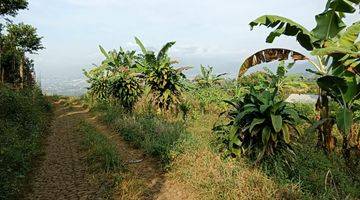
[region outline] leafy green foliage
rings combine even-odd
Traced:
[[[226,114],[228,123],[224,125],[216,126],[213,130],[219,134],[219,138],[223,143],[227,153],[234,155],[244,154],[255,160],[256,157],[256,162],[260,162],[264,156],[270,156],[279,151],[289,152],[289,153],[293,154],[291,142],[299,133],[295,123],[300,119],[297,112],[284,102],[276,99],[274,94],[268,91],[260,93],[253,91],[237,101],[228,102],[234,107]]]
[[[97,132],[94,127],[89,124],[85,122],[81,122],[78,128],[81,133],[84,134],[84,139],[82,143],[83,147],[87,152],[87,160],[91,165],[94,170],[102,170],[106,172],[116,171],[117,169],[123,168],[121,159],[118,154],[116,147],[113,143],[111,143],[107,137]]]
[[[4,40],[5,45],[12,45],[17,48],[22,52],[35,53],[40,50],[45,48],[41,45],[41,41],[42,37],[38,36],[36,32],[37,30],[33,26],[22,23],[18,23],[20,24],[9,24],[7,27],[7,35],[5,35],[3,40]]]
[[[358,42],[356,42],[359,32],[359,28],[357,23],[349,27],[345,32],[341,32],[347,27],[341,18],[345,17],[344,13],[354,13],[356,10],[356,6],[360,4],[360,1],[356,0],[351,1],[345,0],[328,0],[324,11],[315,17],[317,25],[312,31],[309,31],[302,26],[286,18],[272,15],[265,15],[250,23],[251,28],[258,25],[263,25],[276,29],[267,37],[267,42],[272,43],[276,37],[283,35],[292,36],[296,36],[299,44],[316,55],[317,63],[309,59],[308,60],[318,71],[307,70],[320,76],[318,83],[321,90],[319,90],[319,98],[317,104],[317,109],[320,113],[320,121],[325,121],[325,123],[320,123],[318,129],[319,138],[318,145],[323,147],[330,153],[336,145],[336,141],[332,133],[333,122],[324,119],[330,119],[329,95],[340,97],[336,99],[346,109],[350,109],[353,100],[357,98],[356,94],[359,87],[359,77],[354,77],[354,74],[358,74],[357,69],[359,64],[358,55]],[[344,92],[341,87],[345,85],[352,89],[346,89],[347,94],[343,93],[334,94],[335,91],[340,92]],[[337,124],[344,128],[343,131],[349,132],[345,126],[351,123]],[[280,54],[270,58],[275,61],[276,57],[280,59],[284,56]],[[326,80],[331,80],[331,85],[326,84]],[[338,117],[345,119],[339,112]],[[346,141],[346,136],[343,136],[343,140]],[[328,65],[331,59],[332,63]]]
[[[144,46],[138,38],[135,38],[143,53],[141,57],[137,63],[142,69],[145,76],[145,82],[150,88],[151,97],[151,101],[162,110],[168,110],[171,108],[175,108],[179,104],[181,100],[181,95],[184,87],[182,81],[186,76],[181,72],[186,68],[175,69],[172,64],[177,63],[171,60],[167,53],[170,48],[176,43],[174,42],[170,42],[165,44],[157,54],[151,51],[146,50]]]
[[[8,15],[13,16],[14,16],[17,14],[18,10],[26,9],[28,5],[28,1],[26,0],[2,0],[0,3],[0,16]]]
[[[20,92],[16,92],[7,88],[0,87],[0,180],[0,199],[17,199],[23,184],[28,179],[27,174],[32,168],[32,163],[41,154],[41,144],[42,138],[50,122],[51,110],[51,105],[42,95],[38,88],[31,89],[29,88]]]
[[[106,58],[100,66],[96,67],[88,72],[85,71],[85,74],[88,78],[88,82],[90,83],[89,92],[92,97],[101,100],[114,101],[128,111],[132,111],[133,107],[140,97],[143,91],[143,88],[141,84],[141,79],[138,77],[137,68],[135,61],[137,58],[134,51],[124,51],[121,47],[119,52],[115,51],[107,52],[100,46],[100,50]]]
[[[225,80],[222,77],[227,74],[225,73],[214,75],[212,74],[213,70],[213,67],[208,66],[207,68],[202,65],[200,66],[201,72],[202,73],[195,78],[195,82],[201,87],[210,87],[215,85],[219,85]]]
[[[138,100],[142,93],[142,87],[139,82],[139,79],[132,74],[122,73],[121,73],[109,78],[109,86],[110,92],[112,95],[112,97],[116,98],[122,107],[126,108],[127,109],[133,109],[134,105]]]

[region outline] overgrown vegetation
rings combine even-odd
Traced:
[[[293,50],[275,48],[262,50],[249,57],[240,68],[238,80],[223,79],[224,74],[214,75],[211,67],[206,68],[201,65],[201,73],[193,81],[187,80],[180,71],[187,68],[175,69],[167,52],[175,43],[167,43],[157,54],[146,49],[142,43],[136,38],[141,51],[137,56],[134,67],[140,74],[138,81],[142,84],[145,95],[140,96],[131,114],[105,102],[98,98],[92,109],[102,114],[103,121],[116,130],[127,140],[141,148],[147,153],[159,157],[166,165],[170,179],[195,190],[193,196],[200,199],[271,199],[329,199],[360,198],[359,188],[360,178],[356,171],[360,166],[358,157],[360,150],[358,115],[359,111],[360,85],[359,71],[358,22],[348,28],[342,21],[343,13],[354,13],[359,1],[329,0],[324,12],[316,16],[317,27],[310,31],[289,19],[271,15],[263,16],[250,23],[251,27],[262,25],[276,29],[267,37],[267,43],[282,35],[295,36],[300,45],[313,54],[317,61]],[[307,70],[314,74],[308,77],[292,75],[288,76],[288,70],[294,66],[295,61],[307,61],[316,69]],[[316,105],[304,103],[287,103],[285,98],[292,93],[303,94],[318,94],[319,98]],[[244,74],[253,66],[273,61],[281,61],[275,73],[268,69],[248,75]],[[336,145],[338,141],[343,141],[343,146]],[[294,60],[291,64],[284,62],[290,59]]]
[[[38,36],[36,28],[30,25],[23,23],[16,24],[12,21],[19,11],[27,8],[28,4],[28,0],[6,0],[0,2],[0,107],[0,181],[0,199],[17,199],[21,197],[23,187],[29,179],[28,174],[33,167],[37,157],[41,154],[42,146],[42,139],[51,119],[51,106],[47,99],[43,96],[35,81],[34,66],[33,60],[27,57],[27,54],[33,54],[44,48],[41,41],[42,37]]]
[[[26,182],[28,178],[28,174],[32,168],[35,158],[41,154],[41,149],[42,139],[50,122],[51,110],[51,106],[38,88],[31,88],[17,92],[5,87],[0,87],[0,171],[0,199],[16,199],[22,190],[22,187]]]

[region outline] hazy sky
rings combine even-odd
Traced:
[[[127,48],[137,48],[134,42],[134,36],[138,36],[148,47],[158,48],[166,42],[171,41],[177,42],[170,52],[182,65],[195,67],[195,69],[187,73],[193,74],[197,72],[199,64],[214,65],[216,72],[227,72],[231,74],[236,74],[239,66],[247,55],[261,49],[271,47],[284,47],[302,51],[301,47],[297,44],[294,38],[281,38],[273,44],[264,43],[269,30],[265,28],[260,28],[250,31],[248,23],[261,15],[268,14],[275,14],[290,18],[310,29],[315,26],[314,15],[323,11],[326,0],[254,0],[250,1],[232,0],[106,0],[29,0],[29,10],[20,12],[15,21],[23,21],[37,27],[40,35],[44,36],[43,43],[46,48],[37,55],[31,56],[35,61],[37,71],[41,73],[42,77],[47,76],[80,77],[82,73],[81,69],[91,67],[91,63],[99,63],[102,57],[98,49],[99,43],[109,50],[121,46]],[[359,18],[358,13],[347,21]]]

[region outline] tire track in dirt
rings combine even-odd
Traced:
[[[77,126],[82,118],[83,112],[70,115],[71,112],[63,106],[58,103],[54,103],[55,109],[55,118],[50,133],[46,139],[45,144],[45,154],[39,167],[34,174],[31,182],[32,188],[30,194],[27,195],[25,199],[37,199],[41,200],[60,199],[93,199],[97,189],[90,185],[87,176],[87,168],[84,162],[84,154],[80,148],[81,135],[76,130]]]

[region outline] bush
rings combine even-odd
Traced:
[[[49,122],[49,114],[51,110],[51,106],[50,104],[41,93],[38,88],[28,89],[17,92],[1,86],[0,91],[0,181],[0,199],[8,199],[15,198],[19,195],[21,187],[25,183],[27,174],[31,170],[33,159],[41,153],[41,141]]]
[[[290,108],[288,104],[281,100],[275,98],[276,90],[273,92],[265,91],[260,93],[253,91],[238,100],[227,102],[234,107],[226,113],[227,123],[214,127],[214,131],[219,135],[219,141],[226,154],[233,156],[237,156],[243,154],[256,161],[255,163],[259,163],[264,157],[271,156],[277,153],[288,153],[289,156],[293,154],[292,143],[293,139],[296,138],[299,133],[296,122],[300,120],[300,118],[296,110]]]

